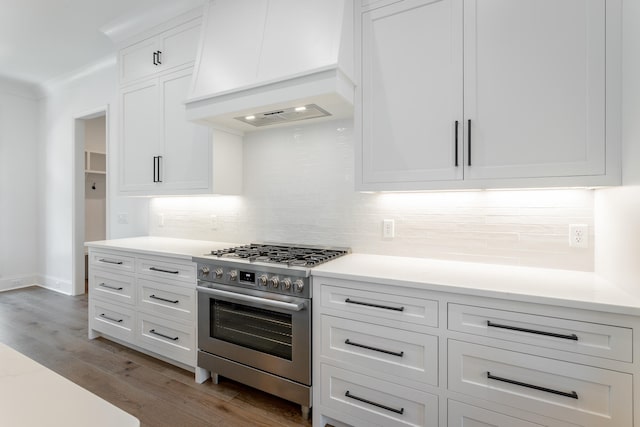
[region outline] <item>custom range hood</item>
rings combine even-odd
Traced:
[[[201,38],[193,76],[189,98],[186,102],[187,119],[225,129],[232,129],[244,132],[288,124],[347,117],[353,114],[354,85],[353,80],[353,0],[210,0],[205,6]]]

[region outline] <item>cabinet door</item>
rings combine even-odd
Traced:
[[[471,143],[465,138],[466,169],[465,179],[524,178],[599,175],[605,174],[605,0],[469,0],[464,2],[464,62],[465,132],[469,132],[467,120],[471,120]]]
[[[195,60],[201,23],[201,19],[197,19],[186,23],[161,34],[159,42],[160,59],[162,70],[168,70],[171,68],[177,67],[191,63]]]
[[[160,82],[162,95],[162,124],[164,138],[162,170],[163,191],[174,189],[207,189],[210,181],[211,149],[210,132],[208,127],[191,123],[186,118],[184,102],[187,96],[191,79],[191,68],[163,77]]]
[[[157,50],[157,38],[150,38],[134,44],[120,51],[119,56],[119,80],[121,85],[144,77],[149,76],[158,71],[160,66],[155,59],[154,54]]]
[[[121,181],[120,190],[125,192],[130,191],[151,191],[159,184],[154,182],[154,157],[159,155],[159,142],[161,127],[159,108],[159,93],[157,79],[127,88],[121,92],[121,158],[120,167]]]
[[[462,179],[462,123],[459,123],[460,138],[456,147],[456,122],[462,119],[462,0],[409,0],[366,12],[362,14],[361,68],[362,136],[362,178],[363,185],[381,183],[404,183]]]

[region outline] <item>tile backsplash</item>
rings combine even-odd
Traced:
[[[184,197],[156,198],[150,202],[150,229],[151,235],[245,243],[252,241],[265,241],[352,247],[353,252],[423,257],[492,263],[593,271],[594,259],[593,218],[594,196],[592,190],[540,190],[460,191],[417,193],[361,193],[354,191],[353,123],[350,119],[295,127],[268,130],[247,134],[244,139],[244,190],[242,196]],[[568,242],[569,223],[589,225],[589,249],[570,248]],[[395,220],[395,239],[382,239],[383,219]]]

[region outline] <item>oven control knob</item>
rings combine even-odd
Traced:
[[[285,278],[282,283],[282,286],[284,290],[290,290],[292,283],[290,278]]]
[[[222,278],[223,274],[223,269],[219,267],[215,271],[215,275],[217,279],[218,279]]]
[[[200,269],[202,275],[205,276],[207,276],[209,274],[210,270],[208,267],[204,266]]]
[[[295,292],[301,293],[303,291],[304,287],[304,283],[300,278],[293,283]]]
[[[258,279],[258,284],[261,286],[267,286],[268,282],[268,278],[267,275],[262,274]]]
[[[269,279],[269,283],[271,284],[272,288],[278,288],[279,286],[279,278],[276,276],[274,276]]]
[[[231,281],[235,281],[237,278],[238,273],[237,270],[231,270],[228,272],[229,280]]]

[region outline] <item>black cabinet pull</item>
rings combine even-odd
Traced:
[[[469,118],[468,123],[468,135],[467,133],[468,139],[468,166],[470,166],[472,165],[471,156],[471,146],[472,142],[471,131],[471,121]]]
[[[123,261],[114,261],[106,259],[99,259],[99,262],[108,263],[110,264],[121,265],[123,264]]]
[[[156,183],[160,183],[162,182],[161,175],[161,162],[162,156],[154,156],[153,159],[153,182]]]
[[[505,329],[534,334],[547,336],[564,339],[578,341],[578,336],[575,334],[561,334],[550,332],[536,330],[524,328],[517,327],[508,325],[497,324],[487,320],[487,326],[490,327]]]
[[[178,337],[172,337],[158,332],[153,329],[152,328],[149,332],[152,334],[168,339],[174,341],[176,341],[180,338]]]
[[[455,136],[454,140],[455,150],[455,167],[459,167],[458,160],[458,148],[459,128],[459,121],[455,120],[455,128],[454,132]]]
[[[174,304],[178,304],[179,302],[179,300],[171,300],[160,297],[156,297],[158,296],[152,294],[149,298],[158,300],[171,303]]]
[[[158,59],[157,52],[153,52],[153,64],[157,66],[158,64]]]
[[[119,291],[123,290],[123,287],[117,287],[108,285],[105,283],[100,283],[98,286],[114,290]]]
[[[123,319],[118,319],[120,320],[107,316],[106,314],[102,313],[101,315],[100,313],[100,317],[104,318],[113,322],[119,323],[123,322]]]
[[[375,406],[386,410],[394,413],[401,414],[401,416],[404,412],[404,408],[398,409],[397,409],[381,404],[353,395],[347,390],[345,394],[345,398],[346,397]]]
[[[366,349],[396,356],[401,357],[403,357],[404,352],[403,351],[397,352],[377,348],[353,342],[348,339],[345,339],[345,344],[354,346]]]
[[[149,270],[159,272],[171,274],[179,274],[179,270],[168,270],[156,267],[150,267]]]
[[[375,304],[351,300],[352,299],[349,298],[345,299],[345,303],[347,303],[366,306],[371,307],[379,308],[389,310],[400,311],[404,311],[405,307],[394,307]]]
[[[162,182],[161,165],[162,156],[157,156],[157,180],[156,182],[160,183]]]
[[[158,182],[156,176],[157,178],[157,156],[154,156],[153,159],[153,181],[154,183]]]
[[[161,57],[162,51],[157,50],[159,51],[155,52],[157,53],[157,57],[156,55],[157,61],[157,65],[161,65],[162,64],[161,59]]]
[[[487,378],[498,381],[516,385],[524,387],[542,391],[575,399],[578,399],[578,395],[575,391],[567,392],[560,391],[553,389],[548,388],[534,385],[509,379],[495,376],[488,372],[487,373]]]

